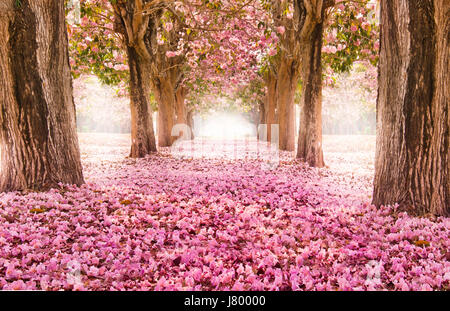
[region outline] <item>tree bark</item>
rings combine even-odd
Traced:
[[[295,92],[298,81],[298,71],[296,62],[294,60],[290,60],[285,57],[282,57],[277,77],[276,95],[278,113],[279,129],[279,149],[286,151],[295,151],[295,119],[294,102]]]
[[[191,131],[191,140],[193,140],[195,139],[194,132],[194,118],[193,120],[194,112],[191,110],[190,109],[187,113],[187,125],[190,127]]]
[[[269,72],[266,80],[267,88],[267,98],[265,110],[265,123],[267,126],[267,137],[263,140],[271,141],[272,132],[271,132],[273,124],[277,124],[276,114],[277,102],[277,77],[273,72]]]
[[[259,113],[257,122],[255,123],[256,127],[257,139],[260,140],[264,141],[265,139],[264,137],[260,137],[260,133],[259,129],[260,125],[264,124],[268,124],[266,122],[266,113],[265,109],[267,104],[267,97],[266,97],[263,102],[259,103],[259,107],[258,112]]]
[[[302,66],[302,73],[303,89],[300,107],[300,123],[298,143],[297,157],[305,161],[312,167],[324,167],[324,162],[322,144],[322,66],[321,62],[322,56],[321,52],[323,39],[323,23],[319,22],[315,27],[308,41],[303,45]]]
[[[173,143],[175,141],[175,137],[172,136],[172,129],[175,124],[175,105],[176,101],[174,88],[169,79],[160,79],[156,86],[156,96],[158,104],[158,146],[163,147],[170,147]]]
[[[157,151],[153,126],[153,114],[150,103],[150,76],[148,71],[149,63],[142,58],[133,47],[128,47],[127,49],[130,72],[130,98],[131,120],[131,134],[132,140],[130,157],[135,158],[141,158],[153,152]]]
[[[157,151],[153,123],[153,114],[150,102],[150,91],[153,85],[153,79],[155,72],[155,53],[157,29],[163,10],[157,10],[152,6],[160,4],[147,0],[132,0],[128,1],[110,1],[114,11],[114,30],[121,35],[122,44],[126,47],[129,61],[130,71],[130,88],[131,98],[130,102],[131,112],[132,145],[130,155],[132,157],[143,157],[148,154]],[[152,10],[154,14],[143,14],[147,10]]]
[[[158,135],[158,145],[161,147],[171,146],[176,139],[172,135],[172,130],[177,121],[175,114],[177,111],[179,117],[186,114],[180,110],[185,108],[181,106],[177,106],[177,97],[175,93],[175,86],[181,82],[182,78],[182,70],[180,69],[186,60],[185,55],[169,58],[166,54],[170,45],[158,45],[158,30],[160,26],[161,19],[166,11],[165,6],[169,4],[164,1],[138,0],[131,0],[129,1],[111,1],[111,4],[114,9],[115,17],[115,28],[116,32],[120,33],[125,44],[133,48],[148,65],[143,73],[149,73],[149,84],[155,95],[158,105],[158,125],[157,129]],[[175,22],[176,29],[166,34],[166,38],[171,45],[179,43],[181,34],[180,30],[184,27],[181,23]],[[185,115],[181,118],[185,120]]]
[[[14,1],[1,1],[0,6],[0,175],[0,191],[11,191],[28,189],[43,190],[55,187],[60,183],[80,185],[84,182],[82,172],[76,127],[76,118],[68,56],[68,42],[65,24],[64,2],[45,0],[21,0],[20,5]]]
[[[175,100],[176,98],[175,107],[175,113],[176,119],[175,123],[177,124],[181,124],[189,126],[190,129],[190,133],[185,133],[181,132],[179,136],[174,138],[176,139],[180,137],[186,138],[189,137],[191,141],[192,139],[192,128],[190,128],[187,117],[189,116],[187,114],[185,101],[187,94],[187,89],[183,86],[180,85],[177,89],[175,93]]]
[[[377,143],[373,202],[376,206],[399,204],[400,209],[415,215],[432,214],[449,216],[450,211],[450,196],[449,163],[450,156],[449,135],[450,121],[449,117],[450,87],[449,83],[450,35],[450,2],[446,0],[399,0],[395,1],[381,0],[381,46],[379,76],[379,93],[377,105]]]
[[[186,90],[183,86],[179,86],[175,94],[176,102],[175,112],[176,116],[176,124],[187,124],[187,116],[185,102],[186,94],[187,94]]]

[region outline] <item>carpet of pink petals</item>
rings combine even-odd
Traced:
[[[397,212],[395,207],[376,209],[370,205],[373,173],[374,137],[325,137],[324,145],[327,167],[319,170],[294,161],[292,153],[276,154],[265,145],[251,139],[222,141],[200,140],[138,160],[127,158],[129,137],[125,135],[81,134],[80,139],[86,184],[80,187],[65,185],[45,193],[0,193],[0,289],[9,290],[29,289],[40,290],[449,290],[450,272],[450,219],[429,217],[415,218]]]

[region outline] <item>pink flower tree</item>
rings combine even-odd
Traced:
[[[148,94],[152,91],[158,104],[158,136],[159,146],[170,146],[174,140],[171,132],[174,124],[190,124],[192,112],[186,104],[186,98],[198,81],[209,84],[210,89],[220,85],[222,90],[228,87],[242,86],[260,77],[265,80],[267,93],[262,120],[267,124],[269,141],[271,125],[277,123],[280,127],[280,149],[294,151],[295,124],[294,98],[299,78],[302,82],[301,119],[297,156],[313,166],[324,166],[321,142],[321,105],[322,66],[328,68],[327,72],[349,71],[354,61],[367,59],[376,64],[378,42],[371,39],[378,34],[377,22],[369,19],[375,10],[372,2],[368,0],[362,2],[304,1],[295,4],[290,1],[269,2],[256,0],[244,2],[224,1],[206,4],[200,1],[179,1],[151,2],[141,1],[117,2],[86,0],[75,52],[75,75],[84,70],[92,70],[107,82],[124,81],[126,65],[130,66],[130,84],[133,141],[132,156],[143,156],[156,148],[151,127]],[[94,28],[98,35],[93,39],[86,32]],[[130,60],[141,61],[134,70]],[[138,56],[130,52],[128,46],[138,50]],[[134,12],[132,17],[122,15]],[[138,106],[139,100],[147,103]],[[103,31],[106,37],[100,36]]]
[[[72,63],[75,76],[87,71],[95,72],[105,83],[120,83],[128,79],[131,100],[132,134],[132,157],[141,157],[156,150],[154,134],[151,126],[152,120],[149,93],[153,93],[158,104],[158,146],[170,146],[174,140],[171,131],[176,123],[189,124],[185,101],[189,88],[185,84],[199,78],[211,81],[225,80],[231,77],[230,84],[251,77],[248,72],[256,72],[256,52],[252,51],[255,46],[254,41],[243,41],[253,36],[248,34],[259,27],[253,27],[255,19],[253,6],[248,2],[236,7],[234,1],[222,1],[215,4],[204,4],[200,1],[109,1],[85,0],[82,4],[82,21],[79,26],[68,28],[73,43],[72,56]],[[254,70],[247,70],[247,66]]]
[[[300,129],[297,153],[297,157],[307,162],[312,166],[324,166],[322,146],[321,96],[322,84],[322,67],[327,67],[333,70],[344,71],[349,69],[354,61],[366,55],[372,57],[372,61],[376,62],[376,54],[363,52],[368,49],[367,44],[373,49],[377,46],[370,40],[363,40],[364,37],[377,32],[376,22],[367,20],[374,8],[370,1],[354,2],[332,1],[318,1],[306,0],[301,2],[293,1],[262,1],[264,7],[270,14],[270,18],[266,22],[271,30],[267,32],[261,43],[273,46],[267,55],[267,61],[264,72],[268,92],[266,114],[266,121],[268,125],[279,122],[280,130],[280,150],[295,151],[295,125],[294,98],[298,80],[302,80],[301,114]],[[345,41],[351,48],[344,47],[339,41]],[[326,45],[324,49],[324,36]]]

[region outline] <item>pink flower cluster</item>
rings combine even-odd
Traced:
[[[449,249],[449,218],[415,218],[396,211],[395,207],[377,209],[370,205],[371,165],[357,159],[367,159],[367,153],[338,152],[326,147],[326,155],[332,168],[317,170],[291,160],[292,154],[282,154],[278,169],[266,169],[258,159],[245,160],[245,156],[234,160],[224,153],[222,157],[205,159],[183,159],[172,157],[166,149],[159,154],[141,160],[125,159],[127,139],[114,138],[123,144],[97,147],[89,137],[82,137],[83,162],[88,183],[80,187],[66,185],[45,193],[0,193],[0,289],[89,290],[448,290],[450,278]],[[251,147],[238,149],[251,153]]]

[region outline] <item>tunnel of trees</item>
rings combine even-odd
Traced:
[[[371,197],[366,204],[372,213],[381,213],[387,207],[395,206],[396,213],[407,212],[410,217],[425,216],[435,220],[441,215],[441,223],[432,225],[447,236],[442,243],[448,246],[448,223],[444,221],[450,212],[449,144],[450,60],[450,2],[445,0],[351,1],[319,0],[272,1],[264,0],[230,1],[83,0],[78,8],[75,1],[25,0],[0,2],[0,190],[0,207],[7,212],[11,193],[18,196],[61,189],[87,191],[91,185],[92,166],[80,154],[72,80],[86,74],[96,75],[102,83],[124,90],[129,101],[131,140],[127,160],[137,165],[127,173],[114,172],[115,181],[130,175],[141,176],[146,161],[158,161],[154,172],[136,184],[145,188],[159,176],[157,171],[166,169],[165,151],[178,139],[173,133],[174,126],[188,124],[182,129],[191,131],[195,114],[209,110],[218,96],[251,113],[254,125],[265,125],[266,131],[257,138],[262,141],[276,141],[285,163],[301,165],[287,174],[283,164],[266,174],[286,174],[292,178],[289,187],[297,187],[294,181],[301,177],[305,168],[311,172],[324,172],[337,163],[327,161],[323,136],[323,89],[334,74],[349,73],[357,62],[378,68],[376,110],[376,149]],[[291,192],[293,202],[320,210],[326,203],[326,199],[317,203],[300,195],[303,189]],[[131,199],[122,193],[107,209],[116,215],[117,204],[127,210],[135,205],[138,195]],[[241,221],[251,221],[252,206],[244,194],[236,204],[244,204]],[[1,280],[0,286],[22,286],[18,275]],[[185,206],[163,186],[161,192],[167,202],[177,202],[175,206]],[[203,230],[178,221],[175,227],[199,234]],[[430,246],[428,234],[424,233],[414,241],[416,246]],[[33,218],[47,214],[50,209],[34,206]],[[20,218],[15,213],[0,216],[11,225]],[[430,287],[441,289],[449,286],[448,276]],[[416,285],[393,282],[392,289],[411,289]],[[257,199],[269,203],[270,186],[267,193],[261,190]],[[170,262],[176,266],[189,260],[181,255]],[[249,185],[240,184],[231,194],[244,193]],[[242,280],[232,284],[240,289],[252,289]],[[73,198],[57,197],[56,201],[71,205]],[[265,183],[255,176],[262,172],[256,170],[249,182]],[[152,286],[164,288],[164,281],[154,279]],[[289,245],[290,228],[286,226],[284,237]],[[274,206],[268,203],[260,203],[264,212]],[[162,179],[169,186],[172,175],[168,173]],[[448,258],[448,249],[435,260]],[[291,276],[289,288],[294,290],[296,285]],[[108,190],[94,190],[93,197]],[[184,188],[176,189],[173,194],[184,193]],[[341,281],[336,287],[350,288]],[[181,135],[190,139],[198,140],[194,135]],[[217,217],[234,217],[218,212]],[[95,199],[103,205],[106,198]],[[191,284],[201,284],[193,277]],[[349,228],[352,221],[343,221]],[[87,175],[90,182],[83,186]]]

